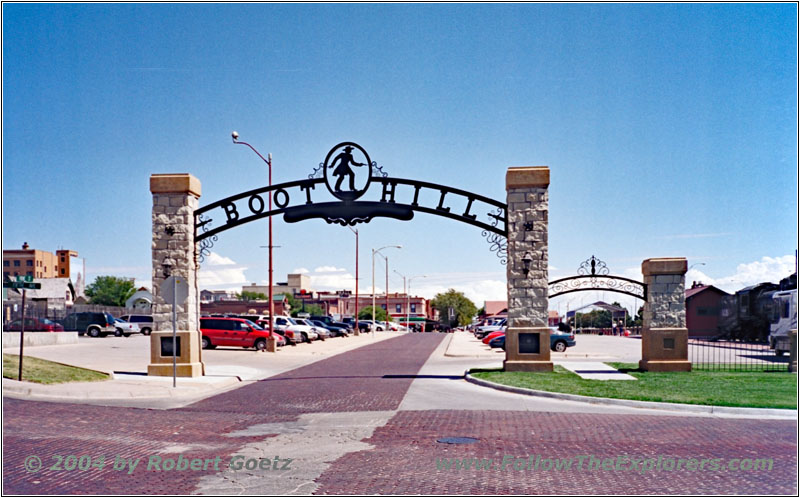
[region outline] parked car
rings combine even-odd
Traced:
[[[475,329],[475,335],[478,339],[482,339],[491,332],[495,332],[501,330],[506,324],[506,319],[502,319],[495,322],[491,325],[482,326]]]
[[[128,337],[134,333],[140,333],[141,331],[138,324],[132,323],[125,321],[120,318],[115,318],[115,336],[119,337],[120,336]]]
[[[321,325],[333,333],[333,336],[345,336],[353,331],[353,325],[348,323],[340,322],[335,322],[330,316],[313,316],[308,320],[319,325]]]
[[[25,331],[64,332],[64,326],[46,318],[31,318],[25,317]],[[21,331],[22,319],[17,319],[5,324],[3,328],[4,331]]]
[[[326,329],[331,337],[346,337],[348,334],[348,329],[343,328],[332,325],[328,325],[323,322],[316,320],[310,319],[309,322],[318,328],[322,328]]]
[[[308,341],[308,334],[303,332],[305,328],[296,324],[291,317],[285,316],[275,316],[273,320],[273,329],[284,335],[284,336],[288,343],[295,345],[298,343]],[[268,317],[265,319],[260,321],[260,325],[266,329],[269,327]]]
[[[565,333],[560,331],[555,327],[550,327],[550,347],[552,351],[559,352],[564,352],[568,347],[572,347],[576,345],[575,336],[571,333]],[[488,346],[495,348],[500,348],[505,349],[505,332],[503,334],[495,337],[489,341]]]
[[[321,335],[319,330],[310,323],[303,318],[292,318],[292,320],[296,326],[301,327],[301,334],[305,334],[306,340],[310,342],[314,340],[323,340],[324,342],[325,337]]]
[[[323,316],[310,316],[310,320],[315,320],[324,323],[329,330],[333,327],[338,328],[344,328],[348,333],[353,332],[354,324],[349,323],[336,321],[330,316],[325,315]]]
[[[505,350],[505,335],[504,333],[502,334],[497,336],[492,339],[493,340],[488,341],[488,345],[492,348],[500,348],[504,350]]]
[[[111,314],[103,312],[77,312],[69,314],[65,319],[59,321],[66,331],[77,331],[80,336],[86,334],[92,337],[103,337],[116,332],[115,319]]]
[[[153,319],[151,315],[137,314],[131,314],[127,315],[124,315],[119,318],[127,322],[133,323],[138,325],[144,335],[150,335],[154,327]]]
[[[503,329],[498,331],[492,332],[487,335],[483,338],[482,343],[487,344],[493,339],[501,335],[504,335],[506,330],[505,327]]]
[[[553,351],[560,352],[564,352],[568,347],[572,347],[576,345],[575,336],[573,333],[567,333],[559,331],[557,327],[550,327],[550,346]]]
[[[216,317],[200,318],[201,341],[203,349],[213,349],[219,346],[227,346],[247,348],[254,348],[258,350],[266,349],[270,331],[264,329],[252,321],[238,318]],[[276,340],[280,340],[276,333]]]

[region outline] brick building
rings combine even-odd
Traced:
[[[722,299],[731,295],[711,285],[705,285],[693,281],[692,288],[685,290],[686,322],[689,337],[712,337],[719,334],[720,318],[720,307]]]

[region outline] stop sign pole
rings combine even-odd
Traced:
[[[23,358],[24,348],[25,313],[26,295],[26,289],[40,289],[42,284],[33,282],[33,277],[29,275],[24,277],[18,275],[15,281],[3,281],[3,287],[6,288],[22,289],[22,315],[20,329],[20,346],[19,361],[18,380],[22,381]]]

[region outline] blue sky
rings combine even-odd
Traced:
[[[613,273],[635,277],[643,258],[684,255],[694,267],[688,276],[735,290],[754,281],[779,278],[792,271],[797,243],[797,13],[795,4],[683,4],[333,5],[7,4],[3,4],[3,248],[18,248],[24,241],[39,249],[71,248],[86,259],[88,277],[108,273],[149,283],[151,230],[149,176],[153,173],[190,172],[202,181],[201,205],[266,184],[266,167],[250,150],[230,143],[232,129],[264,154],[272,152],[274,183],[304,178],[339,141],[357,141],[393,176],[450,185],[504,201],[504,176],[508,166],[545,165],[551,167],[549,252],[552,278],[570,275],[592,254],[607,262]],[[402,280],[392,271],[429,277],[415,280],[413,290],[429,295],[453,286],[477,300],[504,298],[504,268],[475,227],[420,213],[410,223],[384,219],[361,225],[361,291],[370,285],[370,248],[399,243],[404,249],[389,251],[391,291],[402,290]],[[355,270],[353,233],[317,219],[290,225],[275,219],[275,276],[307,268],[318,288],[352,286]],[[265,219],[222,233],[203,272],[207,287],[232,288],[267,279]]]

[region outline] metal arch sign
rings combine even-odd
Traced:
[[[323,167],[323,175],[327,188],[333,196],[343,201],[353,201],[362,196],[367,190],[372,179],[372,164],[366,151],[359,145],[353,142],[343,142],[332,148],[327,155]],[[366,167],[367,177],[366,182],[360,182],[364,185],[361,189],[356,188],[356,173],[351,167]],[[356,162],[353,152],[355,148],[363,157],[364,162]],[[337,177],[335,185],[331,186],[331,176]],[[347,189],[342,189],[344,179],[348,179]],[[331,173],[327,171],[333,169]]]
[[[647,285],[641,282],[624,277],[609,275],[609,270],[604,262],[593,256],[581,264],[575,276],[558,279],[548,283],[548,298],[556,297],[567,293],[592,290],[608,291],[621,293],[647,301]]]
[[[315,218],[344,226],[366,223],[377,217],[391,218],[406,221],[411,220],[416,212],[438,215],[478,227],[491,245],[490,249],[505,259],[507,230],[507,204],[478,194],[448,186],[409,179],[389,177],[369,156],[364,148],[353,142],[342,142],[332,148],[317,169],[307,178],[246,191],[212,203],[195,211],[195,240],[201,261],[222,231],[259,219],[282,214],[285,222],[292,223]],[[273,199],[273,209],[269,211],[267,200],[271,192]]]

